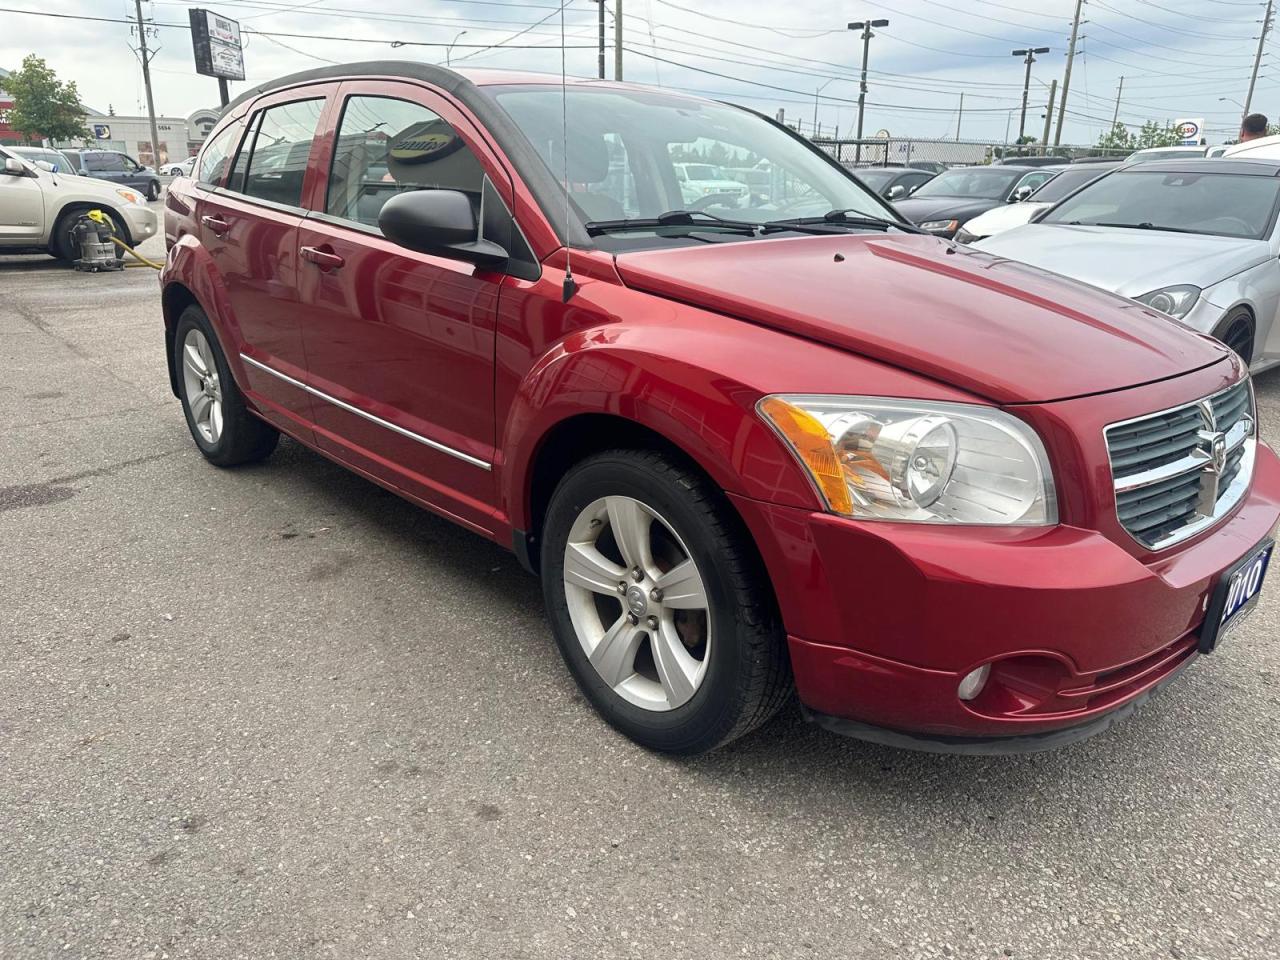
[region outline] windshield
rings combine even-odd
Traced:
[[[631,219],[652,219],[674,210],[690,210],[740,222],[760,224],[786,218],[819,216],[836,209],[882,219],[894,217],[891,211],[824,155],[761,117],[740,108],[659,91],[571,86],[565,93],[568,122],[567,179],[574,212],[584,224]],[[565,180],[561,87],[545,85],[486,87],[519,127],[558,182]]]
[[[1280,181],[1276,177],[1209,173],[1160,172],[1148,169],[1121,170],[1100,179],[1053,209],[1041,222],[1113,226],[1127,226],[1256,239],[1269,235],[1280,190]]]
[[[1043,185],[1031,195],[1031,199],[1038,202],[1056,202],[1090,181],[1099,177],[1106,173],[1106,169],[1091,169],[1079,168],[1064,171],[1058,174],[1052,179]]]
[[[882,188],[898,175],[900,171],[889,169],[858,169],[854,171],[854,175],[865,184],[874,189]]]
[[[984,199],[1001,199],[1007,196],[1017,182],[1028,171],[1015,167],[967,167],[945,171],[923,185],[914,193],[913,197],[941,196],[968,197]]]

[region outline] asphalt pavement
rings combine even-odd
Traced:
[[[805,724],[794,710],[744,740],[703,759],[671,760],[637,748],[602,724],[578,695],[550,640],[537,585],[506,552],[388,494],[286,439],[266,464],[223,472],[199,457],[167,385],[156,275],[148,269],[84,276],[43,257],[0,257],[0,957],[8,958],[502,958],[955,958],[1271,960],[1280,955],[1280,579],[1247,625],[1124,723],[1087,743],[1032,757],[980,758],[913,754],[842,739]],[[1258,378],[1264,436],[1280,442],[1280,372]]]

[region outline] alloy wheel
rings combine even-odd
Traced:
[[[572,525],[565,549],[563,580],[569,615],[579,643],[597,674],[616,694],[637,707],[657,712],[674,710],[691,700],[706,677],[712,635],[708,596],[702,576],[687,547],[671,526],[654,508],[625,496],[605,496],[585,507]]]
[[[216,363],[209,343],[202,331],[193,327],[187,333],[183,342],[183,379],[186,398],[192,422],[202,438],[209,444],[216,444],[223,431],[223,400]]]

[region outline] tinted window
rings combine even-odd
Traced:
[[[223,129],[204,147],[199,160],[198,180],[202,183],[217,186],[222,185],[226,174],[230,159],[237,145],[242,126],[240,122],[236,122]]]
[[[467,193],[478,211],[484,176],[480,163],[451,126],[438,115],[420,104],[385,97],[359,96],[347,99],[339,127],[327,192],[326,213],[376,228],[381,207],[396,193],[422,189],[451,189]]]
[[[855,176],[865,184],[874,189],[882,189],[898,176],[899,171],[891,169],[859,169],[854,172]]]
[[[245,169],[242,192],[250,196],[290,206],[300,206],[307,162],[324,101],[318,98],[273,106],[261,112]],[[233,182],[232,189],[240,185]]]
[[[1056,202],[1083,185],[1107,172],[1107,168],[1095,169],[1080,168],[1064,171],[1047,183],[1034,193],[1033,199],[1042,202]]]
[[[1277,177],[1223,174],[1159,172],[1145,166],[1118,171],[1091,184],[1053,209],[1043,222],[1140,227],[1259,239],[1269,231],[1280,191]]]
[[[95,173],[122,172],[126,169],[123,160],[119,154],[109,153],[98,153],[96,154],[87,154],[85,160],[87,166],[90,171]]]

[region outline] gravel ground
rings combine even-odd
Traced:
[[[970,758],[912,754],[839,739],[788,715],[724,751],[699,760],[667,760],[630,745],[601,723],[578,696],[549,639],[536,585],[505,552],[393,497],[287,440],[267,464],[228,472],[210,468],[195,451],[165,377],[156,278],[149,270],[82,276],[40,257],[0,259],[0,958],[426,958],[711,957],[916,958],[1274,958],[1280,954],[1280,834],[1275,807],[1280,780],[1280,584],[1245,627],[1122,726],[1084,744],[1029,758]],[[1266,433],[1280,441],[1280,373],[1258,379]]]

